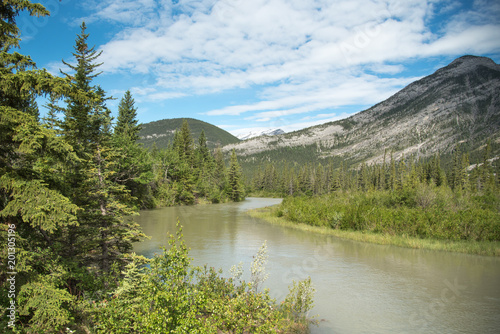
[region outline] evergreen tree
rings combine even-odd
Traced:
[[[71,319],[67,304],[74,300],[66,288],[67,269],[60,257],[60,241],[62,230],[77,224],[76,214],[81,209],[69,200],[61,191],[63,185],[61,176],[67,165],[78,160],[73,152],[73,148],[60,138],[54,130],[39,123],[35,98],[44,95],[58,96],[72,94],[66,81],[52,76],[44,70],[37,70],[30,58],[16,52],[10,53],[10,49],[19,46],[20,33],[15,20],[20,11],[27,11],[33,16],[44,16],[49,14],[42,5],[25,1],[4,0],[0,6],[0,86],[0,243],[7,245],[7,227],[14,231],[16,236],[16,252],[23,255],[16,258],[16,279],[17,311],[23,315],[23,322],[16,323],[19,328],[30,322],[31,333],[40,333],[48,331],[57,331]],[[0,292],[6,297],[6,266],[0,269]],[[7,258],[7,248],[1,247],[2,258]]]
[[[198,145],[196,150],[197,152],[198,158],[198,162],[203,163],[209,160],[210,158],[210,153],[207,145],[207,141],[204,130],[202,130],[200,134],[200,136],[198,140]]]
[[[241,168],[238,162],[236,154],[234,148],[231,154],[229,170],[228,171],[228,183],[229,189],[228,191],[230,199],[237,202],[243,200],[245,196],[244,191],[244,186],[242,182],[242,177]]]
[[[96,51],[94,47],[89,48],[87,41],[88,36],[85,23],[83,22],[80,27],[82,32],[76,38],[73,55],[76,61],[76,65],[73,65],[63,60],[63,63],[76,73],[72,75],[62,72],[71,82],[74,90],[80,96],[68,98],[64,121],[62,125],[66,139],[74,148],[81,155],[94,149],[100,131],[102,116],[98,112],[103,112],[102,103],[104,98],[101,91],[97,91],[97,87],[92,86],[92,80],[101,73],[94,73],[98,67],[103,64],[94,63],[101,53]]]
[[[396,166],[395,161],[393,156],[393,152],[391,150],[390,159],[390,168],[389,183],[389,187],[391,190],[395,190],[396,182]]]
[[[218,196],[219,193],[215,183],[215,163],[214,159],[209,150],[207,144],[207,140],[203,129],[198,139],[198,144],[195,150],[195,154],[196,160],[195,166],[197,171],[197,182],[196,186],[201,196],[205,197],[209,196],[211,200],[219,201]]]
[[[218,186],[219,190],[225,190],[227,181],[226,166],[224,161],[224,157],[221,149],[219,146],[216,148],[215,155],[215,176],[214,174],[216,185]]]
[[[127,90],[124,95],[120,101],[118,108],[118,112],[119,112],[116,125],[114,129],[114,134],[117,136],[123,136],[129,139],[130,143],[135,143],[139,138],[139,133],[142,127],[138,125],[137,114],[137,110],[135,107],[135,102],[129,90]]]
[[[120,271],[126,264],[126,254],[130,252],[132,243],[142,235],[138,227],[125,221],[125,216],[131,214],[133,210],[129,207],[130,194],[123,184],[116,183],[120,170],[120,150],[113,142],[110,111],[106,106],[106,94],[101,87],[93,85],[92,80],[100,73],[95,73],[95,69],[102,64],[95,63],[100,54],[88,46],[85,22],[81,24],[81,32],[76,38],[74,55],[78,64],[74,66],[64,63],[76,72],[74,76],[66,74],[76,95],[68,97],[62,129],[62,137],[74,147],[79,159],[68,171],[66,181],[71,186],[66,189],[67,195],[73,202],[84,209],[78,216],[79,226],[68,228],[63,249],[66,258],[71,258],[85,268],[91,268],[88,272],[76,271],[72,274],[79,277],[72,280],[72,291],[78,291],[77,287],[81,287],[89,284],[87,275],[96,275],[103,289],[108,287],[107,279],[114,269]],[[95,286],[96,282],[90,283]]]
[[[85,172],[86,179],[83,185],[86,205],[84,207],[85,211],[81,216],[81,227],[85,232],[85,237],[82,241],[85,249],[91,249],[89,253],[85,254],[85,263],[87,267],[94,268],[95,272],[102,280],[105,287],[109,285],[110,276],[118,274],[111,271],[113,264],[121,271],[129,262],[123,255],[132,252],[132,243],[139,241],[144,235],[137,224],[130,220],[125,218],[136,213],[126,204],[130,202],[130,192],[122,185],[115,183],[113,176],[116,162],[115,151],[112,146],[101,145],[97,148],[89,167]]]
[[[61,126],[62,122],[61,121],[58,117],[58,113],[62,111],[62,110],[57,104],[57,99],[53,96],[51,94],[49,102],[44,106],[47,108],[47,114],[45,118],[43,120],[45,124],[49,129],[53,129],[56,133],[60,134],[61,132]]]
[[[365,163],[362,163],[360,169],[358,179],[358,183],[359,189],[365,191],[369,189],[369,179],[368,168]]]
[[[387,189],[387,184],[386,179],[387,181],[386,172],[386,158],[387,150],[384,150],[383,162],[382,166],[380,170],[379,177],[379,189]]]
[[[141,128],[138,124],[137,115],[137,110],[134,106],[135,102],[131,95],[130,91],[126,91],[119,104],[117,122],[113,132],[113,143],[117,151],[116,158],[118,162],[115,167],[116,174],[113,177],[116,182],[126,186],[126,189],[130,190],[132,195],[131,200],[142,208],[146,208],[154,206],[149,184],[153,181],[152,165],[151,156],[137,142]]]
[[[194,149],[194,145],[190,129],[187,120],[184,120],[180,130],[176,131],[174,138],[174,148],[178,153],[179,157],[189,165],[191,166],[192,162]]]
[[[173,148],[177,156],[176,159],[177,162],[173,171],[174,173],[176,199],[176,203],[194,204],[196,195],[195,192],[196,174],[194,168],[194,145],[189,126],[187,121],[184,119],[181,129],[177,130],[174,137]]]

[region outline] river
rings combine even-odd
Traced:
[[[329,236],[272,225],[244,214],[246,210],[277,204],[281,199],[249,198],[243,202],[222,204],[175,207],[144,211],[135,219],[151,239],[135,245],[135,252],[150,257],[168,242],[167,232],[174,233],[177,217],[181,221],[185,240],[195,265],[209,264],[214,267],[223,269],[226,277],[230,276],[229,269],[241,261],[248,279],[252,257],[263,243],[267,240],[268,262],[266,267],[269,277],[264,285],[270,289],[273,297],[283,299],[293,279],[298,280],[310,276],[317,291],[315,295],[315,306],[311,313],[319,315],[320,325],[310,327],[313,333],[500,333],[500,258],[421,250],[369,244],[344,240]]]

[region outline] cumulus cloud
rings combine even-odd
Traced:
[[[103,70],[110,72],[126,71],[151,76],[150,85],[155,88],[150,97],[157,100],[193,95],[217,93],[231,89],[252,87],[258,90],[260,102],[230,106],[208,111],[206,115],[245,115],[248,119],[262,121],[294,114],[303,114],[353,104],[369,104],[379,102],[415,79],[400,75],[405,70],[404,61],[429,56],[495,53],[500,51],[498,35],[500,28],[500,6],[496,1],[476,0],[468,9],[458,1],[340,0],[336,1],[318,0],[173,0],[169,1],[141,0],[107,0],[96,3],[96,11],[88,18],[117,22],[123,25],[122,31],[102,47]],[[438,25],[433,21],[446,14],[446,22]],[[386,75],[396,75],[396,79],[388,80]]]

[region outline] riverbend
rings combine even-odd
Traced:
[[[252,257],[266,239],[269,257],[267,268],[269,278],[264,285],[271,289],[271,295],[279,300],[284,297],[292,280],[303,279],[310,276],[316,289],[314,314],[318,314],[319,326],[310,328],[313,333],[495,333],[500,327],[500,258],[372,244],[340,239],[334,236],[304,231],[284,226],[269,224],[260,219],[249,216],[245,211],[278,204],[281,199],[250,198],[239,203],[174,207],[145,211],[135,219],[151,239],[135,245],[135,252],[150,257],[168,242],[167,232],[174,233],[177,219],[181,220],[185,240],[195,265],[207,264],[224,270],[225,275],[230,276],[229,269],[240,262],[244,263],[245,274],[248,279]]]

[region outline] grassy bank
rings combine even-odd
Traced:
[[[292,221],[280,215],[280,210],[279,206],[275,206],[264,208],[251,210],[247,212],[250,216],[262,219],[270,223],[299,230],[329,235],[344,239],[383,245],[390,245],[408,248],[455,252],[478,255],[493,256],[500,256],[500,242],[496,241],[469,241],[465,240],[453,241],[447,240],[425,239],[407,236],[391,235],[387,233],[378,233],[367,231],[361,231],[334,229],[324,226],[315,226]]]

